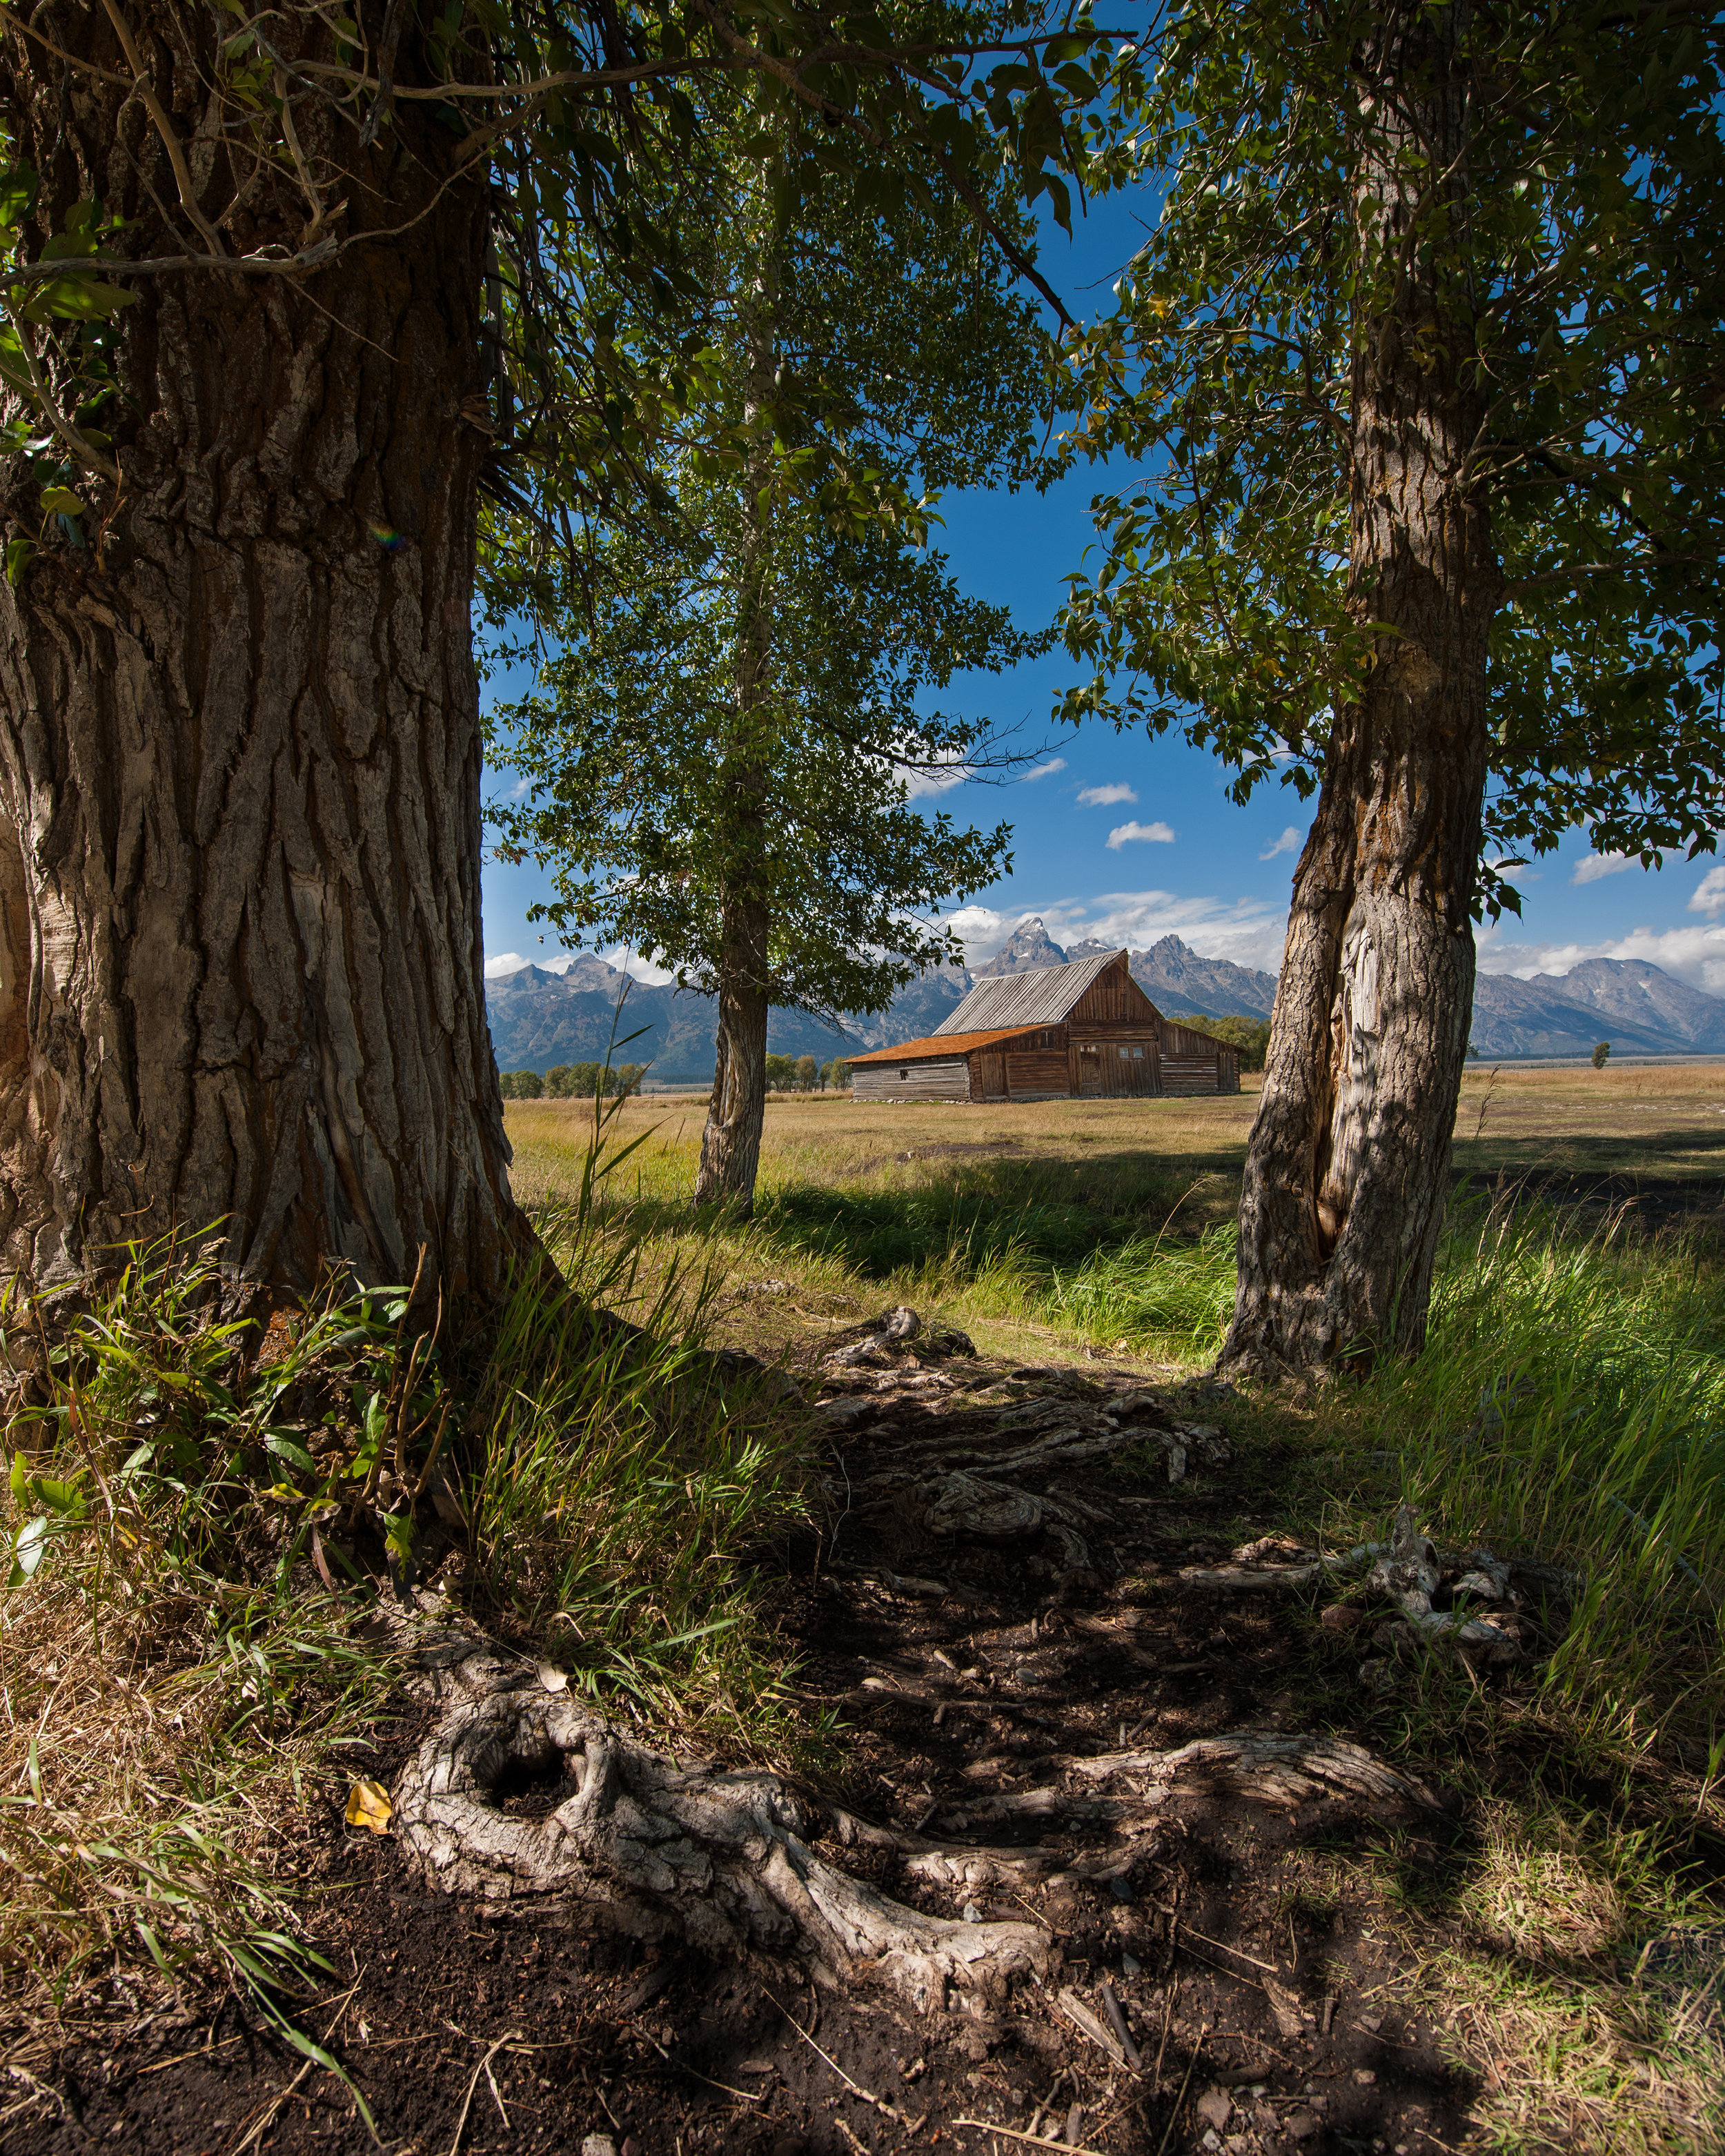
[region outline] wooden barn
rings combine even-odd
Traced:
[[[1239,1091],[1238,1052],[1228,1045],[1162,1015],[1128,972],[1128,952],[1124,949],[1062,967],[1031,969],[980,980],[932,1035],[849,1058],[855,1098],[983,1101],[1199,1095]]]

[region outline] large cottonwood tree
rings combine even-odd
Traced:
[[[1098,503],[1106,566],[1074,582],[1067,641],[1096,670],[1067,712],[1183,730],[1237,767],[1236,798],[1276,773],[1317,801],[1295,887],[1264,1088],[1245,1168],[1236,1308],[1223,1362],[1274,1369],[1421,1342],[1442,1216],[1474,978],[1473,920],[1510,903],[1515,859],[1584,824],[1598,847],[1655,861],[1670,849],[1711,849],[1722,815],[1720,535],[1725,505],[1725,160],[1721,159],[1722,17],[1710,8],[1410,0],[1243,0],[1226,8],[1174,1],[1096,141],[1093,181],[1149,191],[1152,234],[1121,282],[1118,310],[1073,348],[1078,449],[1129,454],[1137,475]]]
[[[422,1246],[446,1288],[483,1300],[520,1241],[480,981],[479,718],[470,627],[480,482],[536,531],[567,531],[571,516],[617,514],[659,413],[692,393],[675,331],[675,250],[641,209],[693,121],[680,83],[703,72],[747,71],[835,157],[910,156],[930,185],[961,187],[991,127],[939,34],[740,1],[678,7],[290,0],[255,16],[201,0],[77,0],[0,17],[0,121],[8,141],[0,500],[9,573],[0,595],[0,1259],[44,1282],[80,1272],[122,1238],[223,1222],[225,1265],[239,1278],[303,1287],[331,1260],[371,1280],[404,1278]],[[1030,185],[1060,138],[1055,100],[1033,54],[993,95],[993,122],[1020,146]],[[595,316],[583,299],[596,261],[626,297]]]

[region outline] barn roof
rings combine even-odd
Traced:
[[[851,1065],[878,1063],[881,1064],[936,1057],[950,1058],[968,1055],[972,1050],[998,1045],[1042,1029],[1035,1026],[1013,1026],[955,1034],[941,1033],[844,1059]]]
[[[936,1029],[936,1037],[974,1033],[978,1029],[1008,1027],[1024,1028],[1060,1023],[1101,974],[1128,955],[1122,950],[1095,956],[1061,967],[1029,969],[983,978]]]

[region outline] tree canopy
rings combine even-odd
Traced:
[[[1725,685],[1718,536],[1725,508],[1725,172],[1719,126],[1723,30],[1716,12],[1683,6],[1454,6],[1433,11],[1456,49],[1442,95],[1460,100],[1460,151],[1441,158],[1420,112],[1437,59],[1389,69],[1384,10],[1362,1],[1250,0],[1235,7],[1169,6],[1093,131],[1090,186],[1140,192],[1155,219],[1118,286],[1117,309],[1071,345],[1075,455],[1125,454],[1132,472],[1098,501],[1105,557],[1073,579],[1065,639],[1092,672],[1066,699],[1066,716],[1178,728],[1235,767],[1237,798],[1273,775],[1309,794],[1324,763],[1332,711],[1353,696],[1373,665],[1379,628],[1348,573],[1362,373],[1401,360],[1474,399],[1478,413],[1455,489],[1489,516],[1502,566],[1490,640],[1491,767],[1481,906],[1513,904],[1512,865],[1584,824],[1597,848],[1656,861],[1671,849],[1712,849],[1719,819]],[[1405,218],[1359,213],[1368,166],[1380,158],[1412,208]]]

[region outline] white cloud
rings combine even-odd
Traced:
[[[1138,797],[1135,790],[1128,784],[1119,783],[1081,789],[1076,798],[1081,804],[1097,807],[1108,806],[1121,803],[1137,803]]]
[[[500,978],[523,969],[534,962],[512,952],[486,959],[484,967],[484,977],[488,979]]]
[[[1302,843],[1301,834],[1296,827],[1289,826],[1285,829],[1280,836],[1258,857],[1260,861],[1267,861],[1281,855],[1298,851]]]
[[[1158,821],[1147,825],[1135,820],[1111,829],[1106,842],[1108,849],[1117,850],[1127,843],[1138,841],[1173,844],[1177,837],[1174,830],[1164,822]]]
[[[609,952],[599,953],[612,968],[628,973],[637,983],[649,986],[666,985],[675,978],[674,971],[659,966],[640,954],[619,945]]]
[[[1059,773],[1067,767],[1066,759],[1056,757],[1042,764],[1032,767],[1021,774],[1019,783],[1033,783]]]
[[[1710,870],[1688,901],[1688,911],[1715,916],[1725,911],[1725,864]]]
[[[978,905],[966,905],[944,918],[943,925],[951,927],[961,940],[970,963],[979,963],[1004,941],[1019,916],[1008,916],[997,910]]]
[[[1583,961],[1594,957],[1645,960],[1709,993],[1725,995],[1725,926],[1684,927],[1662,931],[1640,927],[1624,937],[1589,943],[1523,943],[1504,941],[1502,924],[1482,930],[1479,936],[1479,963],[1482,972],[1512,974],[1525,980],[1540,973],[1562,977]]]
[[[1640,865],[1635,857],[1618,853],[1609,853],[1604,855],[1589,855],[1578,864],[1571,877],[1572,885],[1586,885]]]

